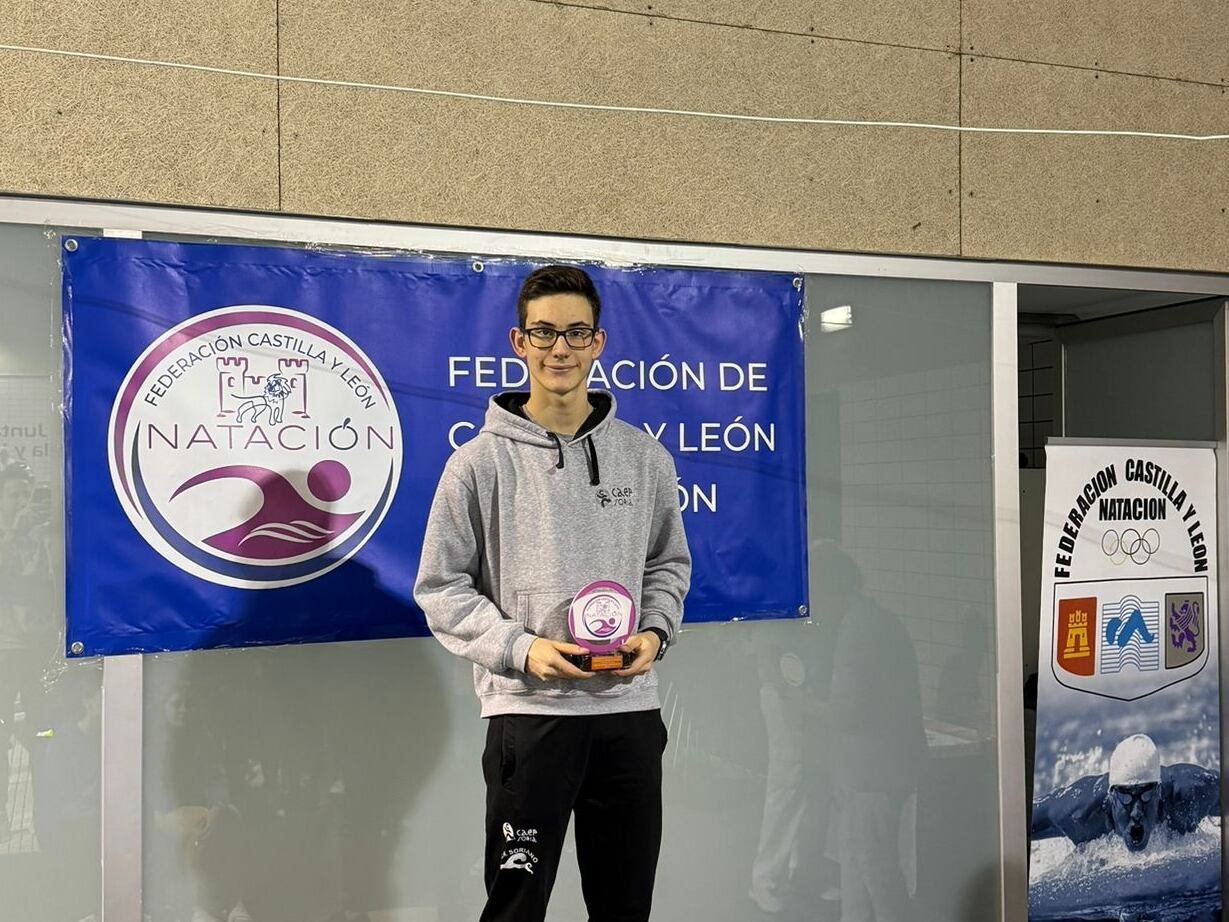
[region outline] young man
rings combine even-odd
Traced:
[[[527,277],[518,296],[518,325],[509,332],[512,347],[528,366],[531,390],[492,397],[482,432],[452,455],[441,478],[426,529],[415,597],[444,647],[474,662],[474,683],[489,730],[482,762],[487,788],[485,879],[488,897],[481,922],[544,920],[570,816],[575,814],[575,838],[584,896],[591,922],[648,920],[661,836],[661,755],[666,742],[653,666],[679,630],[691,564],[676,496],[676,472],[670,454],[648,434],[617,419],[612,394],[587,391],[588,371],[605,346],[600,299],[590,277],[578,268],[548,265]],[[622,649],[634,655],[625,669],[600,674],[582,671],[564,656],[585,651],[570,641],[566,615],[575,592],[597,580],[614,580],[629,589],[640,621]]]

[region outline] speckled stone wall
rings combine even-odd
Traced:
[[[1152,7],[1109,1],[1008,3],[998,0],[783,1],[675,0],[550,3],[539,0],[84,0],[54,5],[32,0],[5,0],[0,42],[174,61],[244,71],[227,75],[0,50],[0,191],[471,226],[822,249],[1229,271],[1229,142],[981,135],[914,129],[769,124],[539,107],[264,79],[274,74],[562,101],[736,113],[1002,126],[1229,132],[1229,6],[1218,0],[1167,0]]]

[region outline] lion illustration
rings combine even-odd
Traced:
[[[257,422],[263,414],[267,413],[269,425],[279,425],[282,421],[286,398],[291,394],[291,385],[283,375],[275,373],[268,376],[262,393],[255,395],[245,395],[231,394],[234,398],[242,401],[237,409],[236,420],[243,423],[245,415],[250,412],[251,422]]]
[[[1200,632],[1199,605],[1189,599],[1184,599],[1180,608],[1170,603],[1170,621],[1171,643],[1174,648],[1183,649],[1187,653],[1196,653],[1198,649],[1198,640]]]

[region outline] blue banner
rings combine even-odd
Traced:
[[[439,473],[451,452],[479,431],[489,397],[502,390],[528,390],[527,373],[508,345],[519,285],[536,264],[78,237],[66,240],[63,264],[66,407],[67,642],[72,656],[426,635],[429,631],[411,596],[423,530]],[[651,434],[672,452],[695,571],[684,611],[687,622],[796,616],[807,600],[802,290],[791,276],[761,273],[587,266],[601,295],[608,346],[592,370],[590,385],[615,394],[619,417]]]

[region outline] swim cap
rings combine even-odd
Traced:
[[[1132,786],[1161,782],[1159,753],[1152,739],[1144,734],[1134,734],[1121,741],[1115,749],[1110,759],[1109,778],[1109,786]]]

